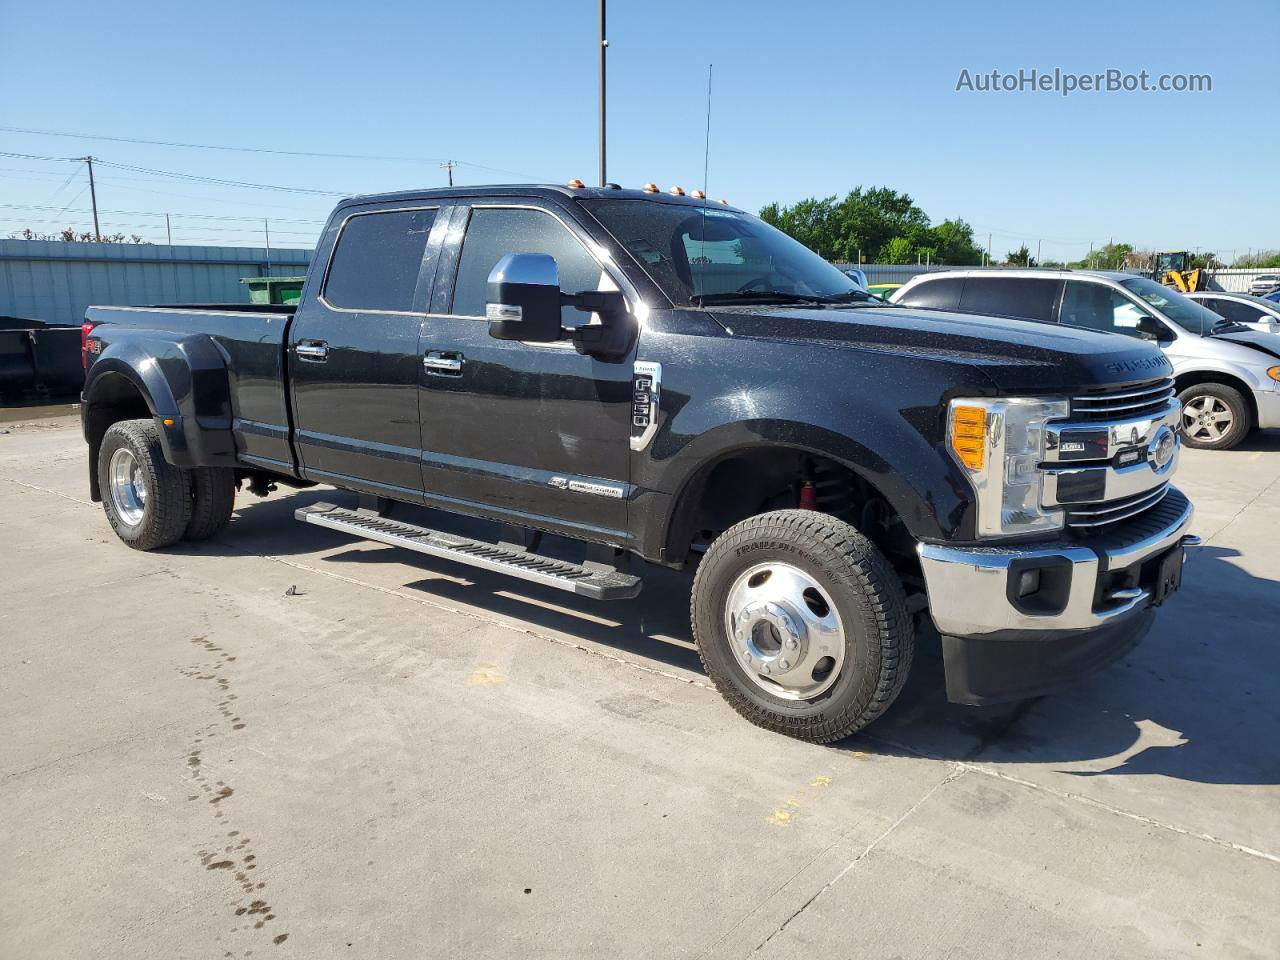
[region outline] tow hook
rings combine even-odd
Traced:
[[[1180,545],[1184,548],[1197,547],[1201,545],[1202,541],[1201,536],[1188,534],[1183,536],[1180,541]],[[1183,554],[1186,560],[1190,559],[1190,554]]]

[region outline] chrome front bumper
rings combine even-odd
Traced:
[[[1152,589],[1138,583],[1142,565],[1184,541],[1193,516],[1193,505],[1174,487],[1161,502],[1142,515],[1123,524],[1123,529],[1084,540],[1067,540],[1000,547],[956,547],[921,543],[918,549],[928,594],[930,612],[941,635],[957,638],[1044,639],[1111,627],[1149,607],[1153,600]],[[1045,597],[1018,597],[1020,576],[1028,571],[1039,570]],[[1108,590],[1107,583],[1126,583]]]

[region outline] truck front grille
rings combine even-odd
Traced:
[[[1173,378],[1163,378],[1118,389],[1071,397],[1072,420],[1095,421],[1120,418],[1128,419],[1161,413],[1175,393]]]
[[[1131,496],[1098,503],[1083,505],[1067,510],[1065,516],[1066,527],[1086,532],[1133,518],[1157,505],[1169,491],[1169,483],[1166,481],[1153,489]]]

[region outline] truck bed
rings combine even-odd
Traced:
[[[86,323],[93,324],[93,339],[102,345],[98,353],[113,345],[125,355],[159,360],[163,372],[166,357],[178,361],[167,369],[191,371],[190,380],[184,375],[155,389],[168,389],[180,409],[194,413],[200,430],[229,430],[238,463],[291,473],[295,470],[289,442],[286,351],[288,328],[296,309],[289,305],[253,304],[182,304],[146,306],[91,306],[86,313]]]

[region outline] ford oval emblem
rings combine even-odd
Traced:
[[[1177,443],[1175,433],[1166,425],[1159,429],[1148,446],[1148,458],[1154,470],[1158,472],[1164,469],[1173,458]]]

